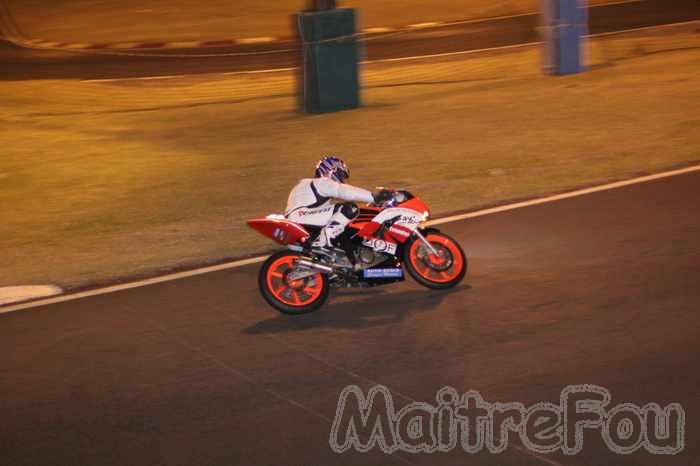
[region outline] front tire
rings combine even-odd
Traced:
[[[404,250],[404,261],[405,267],[414,280],[426,287],[432,289],[447,289],[455,286],[461,282],[466,274],[468,267],[468,260],[460,246],[453,238],[436,230],[430,230],[424,233],[427,240],[440,254],[436,257],[419,238],[414,237]]]
[[[295,315],[313,312],[322,306],[328,298],[329,288],[328,279],[326,275],[319,273],[300,280],[290,281],[287,276],[292,269],[296,259],[300,257],[298,253],[290,251],[282,251],[271,255],[263,264],[258,275],[258,285],[263,298],[275,309],[284,314]]]

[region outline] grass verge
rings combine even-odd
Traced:
[[[696,71],[700,53],[700,35],[687,28],[674,33],[615,36],[591,43],[592,72],[566,78],[543,76],[539,71],[539,51],[533,48],[501,54],[368,66],[363,71],[365,106],[360,110],[308,117],[294,112],[293,76],[288,74],[231,76],[215,75],[159,80],[94,83],[74,81],[3,82],[0,133],[0,253],[3,259],[0,286],[49,282],[68,288],[264,250],[273,245],[246,228],[245,219],[283,209],[289,187],[300,177],[308,176],[317,158],[324,153],[339,153],[352,164],[354,184],[402,186],[423,196],[436,214],[485,205],[508,199],[527,197],[662,169],[700,159],[700,77]]]

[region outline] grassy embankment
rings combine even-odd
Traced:
[[[341,153],[353,167],[353,183],[366,186],[402,186],[423,196],[437,214],[658,170],[700,159],[700,77],[696,71],[700,56],[700,35],[688,29],[684,32],[606,38],[591,45],[592,72],[565,78],[543,76],[539,71],[539,50],[531,49],[488,56],[366,66],[364,72],[363,109],[320,116],[305,116],[294,112],[293,77],[288,74],[245,76],[212,75],[162,80],[111,82],[49,81],[2,82],[0,114],[0,257],[0,286],[49,282],[70,287],[269,249],[272,244],[246,228],[245,219],[282,209],[290,186],[300,177],[307,176],[321,153]]]

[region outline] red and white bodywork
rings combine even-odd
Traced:
[[[379,206],[369,205],[361,208],[358,216],[349,223],[334,247],[322,248],[312,246],[314,234],[322,227],[316,224],[305,225],[291,221],[280,214],[248,221],[249,227],[289,249],[272,254],[261,266],[258,281],[261,294],[268,303],[279,311],[288,314],[300,314],[318,309],[327,298],[329,287],[362,287],[383,285],[404,280],[404,269],[420,284],[431,289],[446,289],[457,285],[467,273],[467,259],[457,242],[435,228],[424,228],[423,223],[430,215],[427,205],[407,191],[392,191],[391,199]]]
[[[308,240],[310,233],[302,226],[288,220],[283,215],[270,215],[263,219],[254,219],[247,222],[249,226],[263,235],[268,237],[280,244],[287,245],[301,244]]]
[[[359,217],[351,222],[347,227],[357,230],[358,234],[366,241],[381,240],[390,245],[404,244],[429,215],[428,207],[418,198],[413,197],[403,202],[398,202],[392,207],[383,208],[375,207],[365,207],[361,208]],[[287,220],[283,215],[270,215],[262,219],[255,219],[247,221],[249,226],[264,235],[283,245],[302,245],[311,235],[303,225]],[[388,229],[380,229],[387,221],[391,224]],[[395,247],[390,246],[386,252],[395,251]]]

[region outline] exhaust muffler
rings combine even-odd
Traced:
[[[304,267],[311,270],[315,272],[319,272],[327,274],[333,273],[335,271],[332,267],[324,265],[318,263],[303,259],[296,260],[296,266]]]
[[[302,259],[298,259],[295,263],[295,268],[289,273],[288,280],[300,280],[316,274],[321,273],[329,275],[335,272],[335,268],[317,263],[310,260]]]

